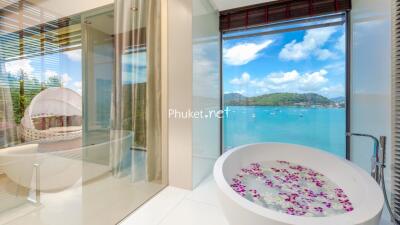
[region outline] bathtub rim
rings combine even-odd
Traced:
[[[332,221],[336,221],[339,224],[363,224],[381,215],[384,205],[384,201],[383,194],[380,188],[368,173],[353,163],[330,153],[312,147],[295,144],[272,142],[262,142],[239,146],[232,149],[220,156],[215,164],[213,172],[214,179],[219,189],[220,194],[224,194],[228,198],[244,210],[247,210],[259,216],[273,220],[285,224],[296,224],[319,225],[332,225]],[[248,147],[263,146],[275,146],[277,145],[295,147],[299,147],[308,151],[316,151],[320,154],[322,154],[337,160],[348,165],[358,173],[365,184],[367,184],[365,188],[366,193],[373,194],[365,201],[368,203],[380,202],[370,207],[374,209],[368,209],[370,204],[364,204],[353,211],[343,214],[325,217],[313,217],[293,216],[266,208],[249,201],[236,193],[230,186],[224,175],[224,164],[228,158],[238,152],[245,151]]]
[[[28,157],[26,156],[35,157],[46,156],[50,154],[53,156],[57,156],[57,154],[68,153],[66,152],[82,151],[83,149],[87,149],[96,147],[100,146],[109,145],[116,142],[123,141],[134,136],[134,132],[122,130],[118,130],[117,132],[126,132],[126,135],[123,135],[122,138],[115,140],[111,140],[91,145],[77,147],[69,149],[57,151],[47,152],[38,152],[40,144],[38,141],[25,142],[17,145],[3,148],[0,148],[0,157],[8,157],[12,156],[13,157]],[[24,153],[15,153],[22,151],[18,148],[26,148],[30,146],[32,147],[35,146],[36,152]],[[83,138],[81,137],[76,137],[79,138]],[[14,151],[17,150],[16,152]]]

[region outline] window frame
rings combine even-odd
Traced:
[[[346,120],[345,129],[345,155],[347,160],[351,160],[351,138],[347,135],[351,130],[351,41],[350,10],[344,12],[323,16],[311,17],[307,18],[291,20],[286,21],[267,25],[260,27],[255,28],[258,29],[265,27],[270,27],[280,25],[298,23],[303,23],[308,20],[315,20],[317,17],[321,20],[326,18],[328,16],[338,16],[342,15],[344,19],[345,31],[346,32],[345,37],[346,37],[345,44],[346,45],[345,52],[345,99],[345,114]],[[238,31],[230,31],[226,32],[220,32],[220,69],[219,67],[220,75],[220,110],[224,110],[224,89],[223,80],[224,76],[223,71],[223,47],[224,35],[228,33],[236,32]],[[220,118],[220,155],[224,154],[224,122],[223,118]],[[327,23],[326,26],[310,26],[300,27],[301,29],[285,29],[278,32],[280,33],[288,32],[298,30],[313,29],[322,27],[334,26],[338,24],[332,23]],[[276,34],[277,32],[271,31],[270,33],[264,32],[260,32],[257,36],[263,36],[271,34]],[[245,37],[245,35],[240,35],[234,38],[241,38]],[[249,36],[256,36],[254,35],[246,35]]]

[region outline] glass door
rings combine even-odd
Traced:
[[[84,131],[84,146],[96,145],[102,143],[110,137],[111,125],[111,108],[112,86],[115,60],[114,53],[114,12],[112,6],[90,12],[82,15],[83,39],[84,44],[83,53],[83,68],[84,74],[83,95]],[[84,152],[84,159],[88,161],[99,163],[106,165],[109,163],[109,151],[108,146],[103,145],[103,147],[93,150],[93,148],[88,148]]]

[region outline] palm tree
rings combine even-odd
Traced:
[[[18,117],[21,118],[23,117],[25,111],[26,103],[25,91],[25,87],[24,82],[25,84],[25,79],[26,73],[25,73],[22,68],[20,71],[19,82],[19,108]]]

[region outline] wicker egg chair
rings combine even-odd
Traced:
[[[82,96],[68,88],[58,87],[56,88],[49,88],[41,92],[33,98],[30,104],[25,111],[24,116],[21,121],[20,132],[21,137],[24,141],[45,140],[51,141],[58,140],[67,140],[76,138],[81,136],[82,132],[82,124],[72,126],[65,122],[63,122],[69,118],[74,117],[82,118]],[[60,118],[61,122],[62,123],[57,126],[46,127],[46,126],[41,127],[34,123],[34,121],[42,120],[45,121],[50,118]]]

